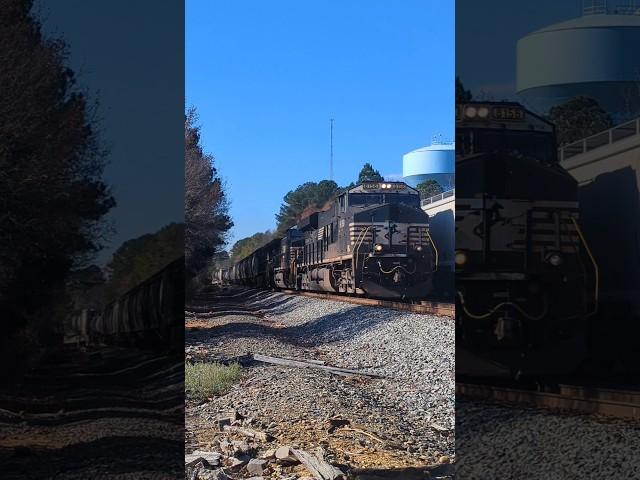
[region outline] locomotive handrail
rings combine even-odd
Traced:
[[[438,268],[439,260],[439,254],[436,246],[435,243],[432,238],[429,231],[427,229],[427,235],[435,253],[435,258],[434,267],[432,271],[432,272],[436,272]]]
[[[354,247],[353,260],[353,269],[354,277],[356,273],[357,261],[357,256],[359,252],[359,249],[362,244],[366,234],[372,226],[367,226],[366,229],[362,230],[357,238],[355,243],[358,244]]]
[[[580,227],[575,218],[571,216],[571,220],[575,227],[580,239],[583,244],[592,263],[594,268],[594,290],[595,288],[594,297],[594,301],[595,303],[593,312],[589,313],[588,316],[596,314],[598,310],[599,302],[599,269],[598,265],[584,236]]]
[[[500,302],[487,312],[483,314],[474,314],[469,311],[466,305],[462,292],[458,290],[457,293],[460,299],[463,310],[469,317],[475,320],[482,320],[488,318],[501,308],[509,306],[521,313],[527,320],[536,321],[541,320],[548,313],[548,301],[545,295],[543,298],[544,300],[544,307],[542,312],[536,316],[530,314],[524,310],[521,306],[516,303],[509,301]]]
[[[378,261],[378,265],[381,272],[385,274],[390,274],[399,269],[400,269],[404,270],[407,274],[412,275],[416,272],[417,268],[414,264],[413,271],[409,272],[406,268],[401,265],[398,265],[394,267],[389,270],[384,270],[380,262],[381,261]],[[365,263],[368,259],[369,258],[365,258]]]

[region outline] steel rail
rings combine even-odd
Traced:
[[[621,418],[640,420],[640,393],[606,388],[560,385],[560,393],[553,393],[511,388],[507,387],[456,382],[456,394],[469,397],[487,399],[495,401],[545,408],[570,412],[602,415]]]
[[[434,315],[452,317],[455,315],[455,305],[451,303],[442,302],[427,300],[414,303],[386,300],[374,299],[362,297],[353,297],[321,292],[298,291],[287,289],[280,289],[284,293],[315,298],[319,298],[347,303],[405,311],[413,313]]]

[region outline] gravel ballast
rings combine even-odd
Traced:
[[[555,411],[472,400],[460,397],[456,403],[457,458],[456,467],[456,478],[474,480],[494,478],[561,479],[640,479],[640,459],[637,454],[640,447],[640,424],[633,421],[594,416],[571,414]]]
[[[401,467],[429,465],[454,459],[454,402],[455,398],[454,361],[454,321],[450,318],[355,305],[341,302],[263,291],[249,290],[232,297],[201,296],[187,311],[186,355],[188,361],[242,362],[244,378],[227,393],[204,402],[189,401],[187,407],[187,450],[198,448],[218,449],[223,435],[214,425],[216,416],[225,411],[234,410],[250,420],[253,427],[276,437],[272,445],[259,447],[276,448],[282,444],[308,449],[322,446],[326,450],[328,462],[348,468]],[[251,354],[320,361],[327,365],[357,370],[385,377],[340,376],[318,369],[288,367],[251,361]],[[331,418],[348,420],[349,426],[328,433],[326,421]]]

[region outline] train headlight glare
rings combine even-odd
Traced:
[[[383,250],[383,246],[380,244],[375,244],[374,247],[374,251],[377,252],[381,252]]]
[[[467,106],[465,110],[465,116],[469,118],[474,118],[476,117],[478,112],[477,111],[476,107],[471,106]]]
[[[562,256],[558,253],[551,253],[547,255],[546,260],[549,264],[555,267],[556,267],[560,266],[563,262],[563,260]]]
[[[456,266],[461,267],[467,264],[469,257],[466,251],[458,250],[455,254],[455,262]]]
[[[421,252],[423,249],[422,245],[417,245],[419,246],[416,246],[415,250],[419,252]]]

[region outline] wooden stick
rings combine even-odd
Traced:
[[[385,443],[385,440],[380,438],[373,434],[364,430],[357,428],[349,427],[345,427],[340,429],[340,431],[351,431],[363,434],[381,443]]]
[[[375,378],[385,378],[381,375],[374,374],[355,370],[335,367],[299,360],[292,360],[276,357],[267,356],[259,354],[254,354],[253,356],[254,360],[272,364],[287,366],[292,367],[321,369],[339,375],[357,375]]]
[[[242,435],[246,436],[250,438],[254,438],[264,442],[269,442],[273,438],[269,434],[251,429],[247,428],[243,428],[235,426],[229,425],[224,425],[223,428],[226,431],[238,433]]]
[[[292,449],[292,451],[295,456],[317,480],[336,480],[345,478],[342,471],[315,455],[310,454],[302,450]]]

